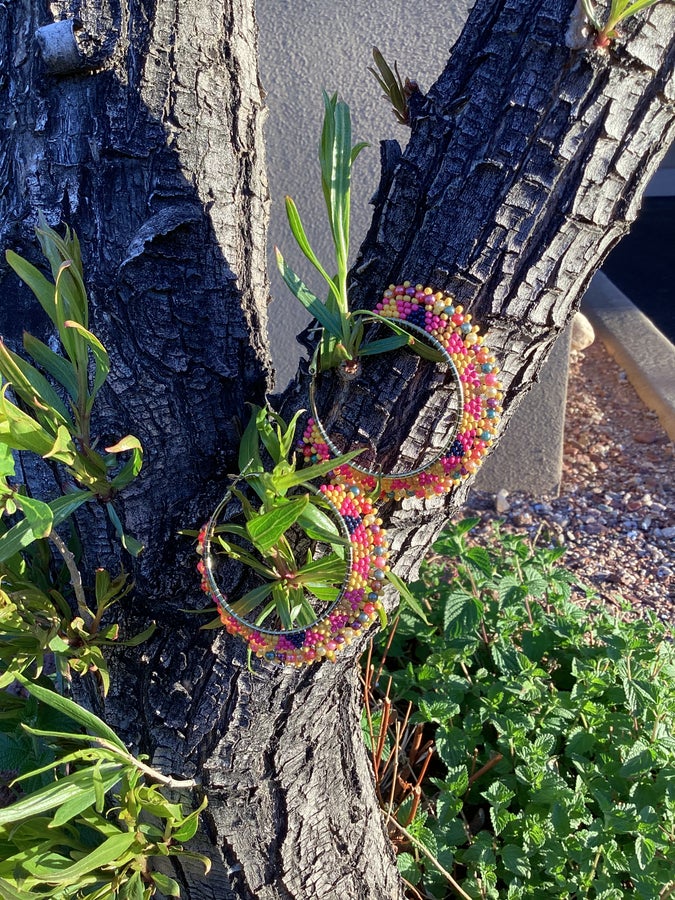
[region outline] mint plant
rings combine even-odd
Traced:
[[[403,716],[410,703],[409,727],[422,726],[425,739],[433,738],[436,763],[431,762],[416,799],[408,758],[391,727],[385,740],[379,732],[377,704],[371,712],[372,734],[364,724],[367,744],[386,747],[410,788],[383,807],[397,844],[399,869],[420,896],[438,898],[457,895],[473,898],[595,897],[610,900],[626,897],[653,898],[670,896],[675,890],[675,655],[670,629],[653,617],[626,621],[627,608],[615,615],[595,602],[593,594],[559,564],[562,547],[534,547],[523,538],[496,532],[488,547],[470,545],[465,536],[477,520],[465,520],[443,533],[414,590],[430,608],[428,628],[403,610],[384,659],[375,663],[381,685],[391,678],[388,700]]]

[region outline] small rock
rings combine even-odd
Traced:
[[[659,530],[658,536],[662,537],[669,540],[675,538],[675,526],[671,526]]]
[[[656,571],[656,577],[661,580],[663,580],[673,575],[673,570],[668,566],[659,566]]]
[[[495,500],[495,509],[498,514],[504,514],[510,510],[510,504],[508,501],[508,492],[504,489],[500,489],[496,495]]]
[[[651,517],[647,516],[641,521],[640,526],[641,530],[646,531],[651,527],[653,521]]]
[[[592,345],[595,339],[595,333],[593,327],[587,317],[582,312],[577,312],[573,318],[572,327],[571,346],[573,350],[578,351],[583,350]]]
[[[523,512],[514,516],[513,519],[514,523],[519,527],[523,527],[531,525],[533,523],[533,519],[532,515],[528,512]]]
[[[633,438],[637,443],[646,444],[651,444],[655,443],[661,439],[661,434],[653,430],[645,430],[633,434]]]

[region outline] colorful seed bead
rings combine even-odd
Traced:
[[[385,317],[408,322],[423,328],[446,348],[458,372],[463,390],[463,406],[459,431],[449,450],[426,469],[411,476],[381,477],[379,498],[399,500],[408,497],[429,498],[449,492],[477,469],[494,441],[500,418],[502,394],[498,367],[494,356],[485,345],[477,327],[450,294],[406,281],[397,285],[390,285],[375,308],[375,312]],[[314,462],[330,459],[330,451],[313,419],[309,419],[299,447],[305,458]],[[345,465],[337,469],[334,474],[371,492],[377,488],[378,479]]]
[[[351,546],[351,561],[339,599],[322,619],[303,630],[267,633],[248,625],[231,613],[227,599],[209,579],[204,557],[208,543],[209,522],[199,533],[197,549],[200,558],[197,564],[202,588],[215,602],[222,622],[229,633],[243,638],[257,657],[272,662],[302,667],[324,659],[335,661],[336,654],[350,644],[354,637],[378,618],[383,609],[381,600],[388,563],[386,535],[372,501],[354,481],[337,475],[327,484],[321,485],[319,490],[331,503],[346,525]]]

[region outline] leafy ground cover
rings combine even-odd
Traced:
[[[365,666],[366,704],[362,729],[371,751],[381,803],[411,897],[528,898],[664,898],[675,894],[675,654],[669,629],[653,617],[630,622],[605,610],[561,563],[562,547],[537,547],[523,537],[496,533],[487,547],[471,546],[467,536],[476,520],[465,520],[443,533],[413,590],[428,608],[429,626],[404,609],[391,633],[382,635]]]

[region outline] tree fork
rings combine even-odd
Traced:
[[[81,234],[94,312],[94,327],[110,350],[115,373],[94,433],[139,434],[148,457],[142,480],[124,498],[124,524],[148,546],[136,569],[136,601],[125,605],[123,632],[132,633],[151,616],[160,620],[156,634],[143,648],[116,650],[105,716],[133,745],[151,754],[153,766],[178,777],[200,777],[210,803],[198,841],[215,861],[212,875],[181,869],[185,898],[392,898],[403,898],[360,733],[360,693],[353,647],[335,664],[295,671],[258,663],[248,672],[243,645],[221,632],[197,631],[200,620],[181,611],[202,606],[191,548],[175,537],[178,527],[196,526],[207,517],[236,458],[237,420],[247,417],[244,402],[262,400],[269,366],[264,331],[267,286],[264,261],[267,193],[262,164],[262,104],[257,80],[255,21],[247,0],[175,0],[51,3],[59,18],[78,18],[87,37],[73,29],[82,69],[50,74],[32,42],[36,28],[51,24],[47,3],[0,3],[0,53],[9,90],[0,98],[5,120],[0,170],[7,191],[0,197],[1,243],[27,253],[38,208],[52,224],[65,219]],[[389,164],[376,200],[373,222],[351,277],[353,307],[373,306],[388,283],[405,278],[450,291],[470,310],[503,365],[506,422],[577,306],[592,275],[635,217],[643,190],[675,132],[673,7],[665,2],[626,23],[623,36],[606,52],[585,48],[572,0],[478,0],[444,73],[426,96],[414,102],[411,139],[402,156],[390,142],[384,155]],[[452,498],[385,509],[396,571],[410,577],[447,517],[462,507],[466,483]],[[87,511],[78,521],[90,568],[114,553],[102,517]],[[2,328],[16,340],[26,299],[4,269]],[[307,405],[308,375],[302,372],[283,400],[290,407]],[[49,479],[37,466],[26,470],[37,490]],[[45,327],[32,313],[31,330]]]

